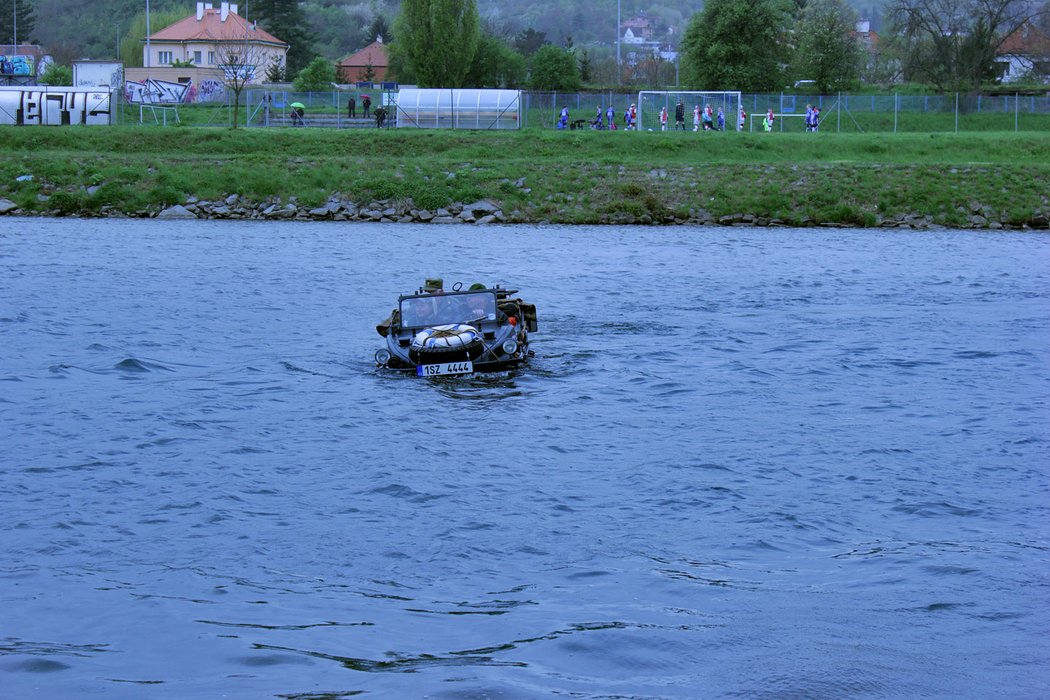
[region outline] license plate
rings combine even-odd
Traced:
[[[473,372],[473,366],[471,361],[459,362],[421,365],[417,365],[417,376],[426,377],[448,375],[464,374]]]

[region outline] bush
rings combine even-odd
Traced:
[[[336,73],[334,65],[324,57],[317,57],[297,74],[293,82],[294,89],[299,92],[313,92],[330,91],[336,79]]]
[[[44,85],[53,86],[72,86],[73,82],[72,71],[70,67],[56,64],[51,64],[40,78],[39,82]]]

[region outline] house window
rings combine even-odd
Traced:
[[[158,51],[158,64],[171,64],[173,61],[173,55],[171,51]]]
[[[194,53],[193,62],[198,65],[201,64],[202,58],[202,52],[200,51],[195,51]]]
[[[208,64],[210,65],[214,65],[215,63],[215,52],[213,51],[209,51],[208,54]]]

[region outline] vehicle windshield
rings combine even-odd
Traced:
[[[496,319],[496,298],[494,293],[485,291],[456,294],[438,294],[406,298],[401,301],[401,318],[403,327],[423,327],[447,324],[476,322]]]

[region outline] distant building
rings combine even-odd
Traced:
[[[625,61],[628,65],[633,66],[652,57],[674,63],[677,59],[677,52],[672,42],[674,33],[673,28],[668,28],[666,36],[657,36],[655,21],[641,11],[639,14],[621,23],[621,42],[626,45]]]
[[[355,83],[367,81],[382,82],[394,80],[389,64],[388,51],[380,35],[376,41],[362,49],[338,61],[336,67],[340,82],[347,83]]]
[[[1004,83],[1014,82],[1026,78],[1045,83],[1050,82],[1050,36],[1031,22],[1027,22],[1005,38],[997,53],[997,62],[1002,70],[1002,79]]]
[[[623,41],[627,43],[639,43],[652,41],[655,31],[655,22],[643,12],[622,22],[620,26],[620,30]],[[627,40],[630,35],[630,41]]]
[[[260,82],[265,79],[266,69],[277,59],[285,66],[289,44],[264,31],[237,14],[238,5],[223,1],[218,10],[209,2],[196,2],[196,15],[191,15],[151,35],[148,44],[143,50],[144,67],[170,67],[176,62],[192,64],[196,68],[221,70],[224,59],[243,45],[251,52],[255,69],[254,75],[248,82]]]
[[[857,42],[862,49],[870,53],[877,49],[880,39],[879,35],[870,27],[870,21],[865,19],[861,19],[856,21],[854,33],[853,31],[852,36]]]

